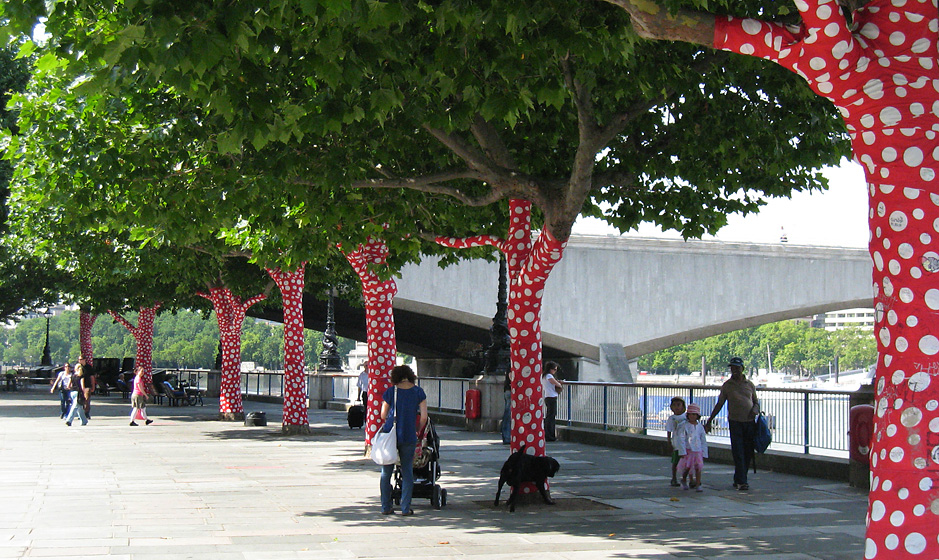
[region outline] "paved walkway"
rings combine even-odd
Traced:
[[[499,468],[508,453],[495,434],[478,434],[440,426],[442,484],[448,491],[448,505],[435,511],[427,499],[415,499],[413,517],[379,515],[377,466],[361,458],[361,431],[348,430],[343,413],[317,410],[311,413],[312,436],[285,437],[279,434],[280,406],[247,402],[247,411],[265,410],[272,424],[265,428],[214,421],[217,401],[206,401],[206,407],[151,407],[152,426],[128,427],[129,405],[117,397],[95,398],[90,425],[66,427],[58,418],[58,398],[36,390],[16,393],[0,393],[0,474],[4,486],[0,510],[0,558],[173,559],[325,559],[362,558],[595,560],[640,558],[644,559],[829,560],[862,558],[866,495],[844,484],[773,473],[751,475],[751,492],[741,494],[731,487],[731,469],[722,465],[706,465],[704,493],[669,488],[667,458],[564,442],[550,444],[549,451],[563,465],[552,486],[560,505],[525,504],[512,513],[492,505]]]

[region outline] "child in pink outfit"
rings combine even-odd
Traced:
[[[703,459],[708,457],[708,451],[705,432],[703,426],[700,422],[701,415],[699,405],[693,403],[687,406],[686,420],[678,429],[676,441],[676,447],[680,457],[677,469],[681,474],[681,484],[683,489],[689,489],[688,478],[690,473],[693,477],[690,486],[695,488],[697,492],[702,492],[701,477],[703,466]]]

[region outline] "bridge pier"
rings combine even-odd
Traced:
[[[637,360],[628,358],[624,348],[621,344],[613,343],[599,343],[599,349],[600,359],[599,364],[591,361],[581,360],[581,370],[576,380],[584,382],[612,382],[635,383],[638,375]]]

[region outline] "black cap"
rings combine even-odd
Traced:
[[[744,367],[744,363],[741,357],[734,357],[729,360],[728,366],[738,366],[742,368]]]

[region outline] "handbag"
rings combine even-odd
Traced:
[[[761,413],[755,418],[756,428],[756,432],[754,436],[754,447],[757,452],[764,454],[772,441],[772,436],[765,414]]]
[[[371,458],[377,465],[390,465],[396,463],[399,459],[398,454],[395,424],[397,397],[397,388],[395,388],[394,396],[395,408],[393,412],[391,428],[389,432],[378,432],[372,440]]]

